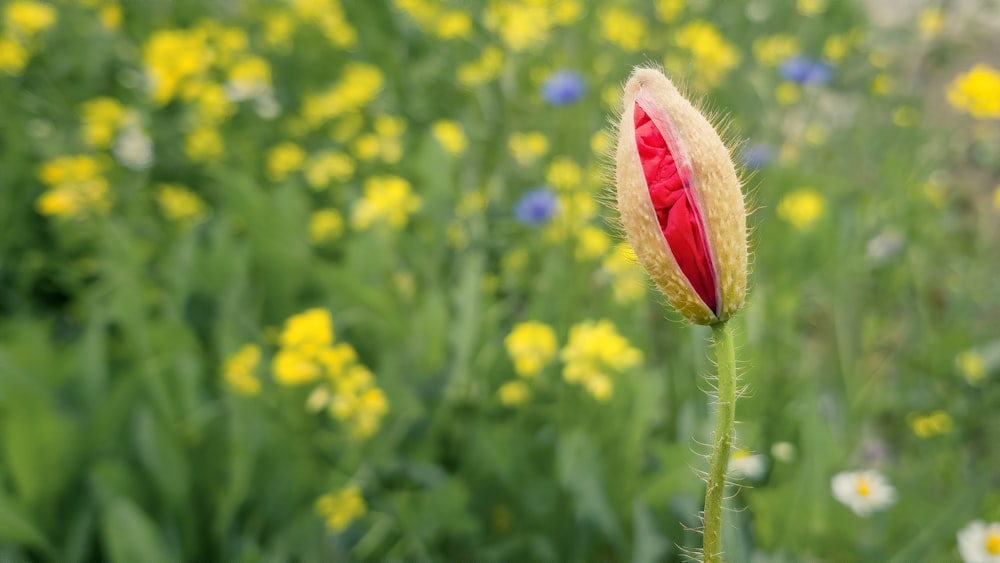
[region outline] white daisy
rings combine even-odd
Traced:
[[[832,495],[840,502],[844,504],[859,516],[866,517],[877,511],[887,508],[896,502],[896,491],[882,474],[874,470],[845,472],[837,473],[831,480]]]
[[[1000,563],[1000,522],[992,522],[988,524],[981,520],[975,520],[957,533],[959,551],[964,563]]]

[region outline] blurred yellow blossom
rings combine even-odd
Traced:
[[[656,0],[654,5],[655,7],[657,16],[661,22],[669,24],[674,23],[678,18],[684,7],[684,0]]]
[[[322,151],[309,158],[305,166],[305,174],[306,180],[310,187],[315,190],[326,189],[333,182],[345,182],[354,174],[355,164],[351,157],[338,151]]]
[[[617,332],[613,323],[607,319],[598,321],[586,321],[573,325],[570,329],[568,342],[561,352],[561,358],[564,362],[563,377],[566,382],[581,385],[597,400],[607,400],[614,389],[610,374],[636,367],[642,360],[642,354]]]
[[[439,144],[449,153],[453,155],[460,155],[464,153],[467,147],[468,142],[463,129],[459,123],[449,120],[439,120],[432,125],[432,134]]]
[[[823,50],[824,56],[832,62],[839,62],[848,54],[850,47],[850,39],[845,35],[831,35],[825,40]]]
[[[337,491],[323,495],[316,501],[315,510],[324,520],[326,527],[335,533],[343,530],[355,520],[363,516],[367,511],[367,506],[358,487],[354,486],[349,486]]]
[[[261,351],[259,347],[253,344],[246,344],[242,348],[226,359],[223,368],[223,378],[226,384],[236,393],[249,396],[256,395],[260,392],[261,383],[255,373],[261,357]]]
[[[926,40],[936,38],[943,31],[945,20],[945,16],[941,6],[931,6],[923,9],[919,14],[917,21],[917,26],[921,37]]]
[[[947,99],[954,108],[968,113],[977,119],[1000,119],[1000,71],[986,64],[977,64],[968,72],[958,75],[949,85],[947,89]]]
[[[56,23],[57,13],[55,8],[49,4],[32,0],[15,0],[4,6],[4,20],[7,30],[15,37],[23,41],[27,41],[37,34],[49,28]]]
[[[783,197],[777,207],[777,213],[780,218],[791,224],[798,230],[802,231],[810,229],[815,222],[823,215],[826,203],[822,195],[816,190],[809,188],[803,188],[794,191]]]
[[[313,212],[310,218],[309,225],[309,233],[310,239],[313,244],[319,244],[325,241],[337,239],[342,235],[344,226],[343,218],[341,214],[338,210],[331,208],[324,208]]]
[[[562,191],[569,191],[580,189],[582,185],[583,177],[582,171],[580,167],[576,162],[569,158],[564,156],[558,156],[553,158],[548,168],[546,175],[546,182],[552,187]]]
[[[956,356],[955,361],[956,365],[964,379],[971,385],[977,385],[983,381],[987,374],[986,365],[984,359],[980,353],[973,350],[969,350],[961,353]]]
[[[542,133],[538,131],[532,131],[528,132],[520,132],[512,133],[508,140],[508,147],[513,157],[520,165],[525,166],[534,162],[540,157],[547,153],[549,149],[549,142],[547,137]]]
[[[102,214],[108,211],[111,205],[111,195],[107,181],[101,174],[101,166],[95,157],[84,155],[76,155],[55,158],[45,163],[39,173],[39,179],[50,188],[36,199],[36,207],[40,214],[68,218],[78,218],[93,214]]]
[[[828,0],[797,0],[796,5],[798,12],[803,15],[809,17],[819,15],[826,11]]]
[[[465,86],[473,86],[489,82],[496,79],[500,74],[504,62],[503,51],[497,47],[492,45],[485,48],[482,52],[480,56],[476,61],[460,66],[458,72],[458,79],[461,84]]]
[[[199,163],[215,161],[223,157],[225,153],[225,147],[222,136],[217,129],[211,126],[203,125],[195,128],[186,135],[185,142],[184,151],[187,157],[193,162]]]
[[[605,10],[600,17],[602,35],[605,40],[618,46],[627,51],[638,51],[642,46],[647,31],[645,20],[638,15],[621,8],[613,7]]]
[[[913,412],[907,419],[911,429],[918,438],[928,438],[949,433],[952,429],[954,424],[950,415],[946,411],[938,410],[924,415],[919,415]]]
[[[304,164],[306,157],[306,153],[298,144],[291,142],[285,142],[269,149],[267,156],[267,177],[273,181],[281,181],[287,179],[290,174],[299,170]]]
[[[421,199],[413,193],[410,183],[404,179],[396,176],[376,176],[366,179],[364,186],[364,197],[354,205],[352,217],[352,227],[361,230],[365,230],[375,226],[380,227],[384,226],[394,230],[398,230],[406,226],[410,215],[417,211],[421,205]]]
[[[645,294],[647,286],[644,270],[640,267],[633,249],[627,242],[621,242],[615,246],[602,262],[602,267],[611,277],[613,297],[616,303],[623,304],[634,302],[642,298]]]
[[[531,390],[527,382],[520,380],[515,380],[507,382],[500,386],[497,392],[500,400],[503,405],[510,407],[518,406],[528,401],[531,396]]]
[[[381,90],[385,79],[383,73],[376,67],[365,63],[351,62],[344,66],[340,80],[323,92],[316,94],[307,94],[303,100],[303,116],[310,127],[316,127],[333,118],[350,113],[364,107],[375,98]]]
[[[0,73],[12,75],[19,75],[27,64],[30,57],[29,51],[18,42],[11,39],[3,35],[0,35]]]
[[[604,230],[592,225],[586,225],[577,232],[577,245],[575,251],[575,258],[579,261],[587,261],[596,259],[601,257],[607,252],[611,245],[611,242]]]
[[[156,199],[162,213],[167,219],[184,227],[189,227],[203,220],[207,214],[207,206],[203,200],[194,193],[182,186],[174,184],[161,184],[157,190]]]
[[[692,58],[690,65],[694,70],[694,79],[696,83],[701,83],[701,87],[708,88],[718,86],[726,74],[739,63],[740,59],[739,51],[731,44],[725,41],[718,29],[712,24],[703,20],[695,20],[685,25],[676,32],[675,39],[676,43],[679,47],[688,51]]]
[[[522,377],[533,377],[540,373],[554,358],[557,350],[557,342],[555,333],[552,327],[544,323],[536,321],[527,321],[515,325],[511,331],[504,339],[504,345],[510,358],[514,362],[515,372]]]
[[[759,38],[754,41],[752,47],[754,55],[761,66],[768,67],[775,67],[794,55],[798,54],[801,50],[798,40],[793,36],[785,34],[776,34]]]

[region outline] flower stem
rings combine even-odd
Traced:
[[[733,437],[735,412],[736,388],[735,354],[732,330],[724,320],[712,326],[715,343],[716,361],[718,370],[717,389],[717,407],[715,431],[706,491],[704,511],[704,534],[703,551],[705,563],[716,563],[722,561],[722,513],[727,469]]]

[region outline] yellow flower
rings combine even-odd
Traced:
[[[460,66],[458,73],[458,79],[461,84],[468,87],[475,86],[495,80],[499,76],[503,66],[504,59],[502,50],[495,46],[488,46],[482,52],[479,59],[473,62]]]
[[[343,233],[343,220],[342,216],[338,210],[330,208],[316,210],[310,217],[309,226],[309,233],[310,239],[313,244],[318,244],[330,240],[338,239]]]
[[[298,145],[292,142],[284,142],[274,147],[268,152],[267,159],[267,176],[273,181],[282,181],[288,178],[289,175],[300,169],[305,161],[306,155],[303,149]]]
[[[323,495],[316,502],[316,511],[324,520],[327,527],[334,532],[339,532],[343,530],[355,520],[363,516],[367,511],[367,506],[358,487],[354,486],[349,486],[337,491]]]
[[[791,224],[798,230],[803,231],[810,229],[813,225],[824,213],[826,202],[822,195],[816,190],[809,188],[803,188],[787,194],[779,203],[777,209],[778,216]]]
[[[0,73],[12,75],[18,75],[22,72],[30,57],[29,51],[18,42],[4,36],[0,35]]]
[[[568,157],[559,156],[554,158],[550,164],[546,176],[546,180],[548,184],[557,189],[563,191],[569,191],[580,188],[583,178],[582,170],[578,164]]]
[[[909,425],[916,436],[920,438],[928,438],[949,433],[953,427],[953,421],[949,414],[944,411],[938,410],[925,415],[919,415],[912,413],[908,418]]]
[[[467,148],[467,140],[463,129],[461,125],[453,121],[447,120],[439,120],[432,125],[432,134],[440,145],[449,153],[453,155],[460,155],[464,153]]]
[[[521,405],[528,401],[531,396],[531,389],[525,381],[521,380],[515,380],[504,383],[498,390],[498,395],[501,402],[504,406],[513,407]]]
[[[218,130],[210,125],[195,127],[185,138],[184,152],[191,161],[196,163],[216,161],[222,158],[225,153],[225,148],[222,137]]]
[[[609,8],[600,16],[602,34],[604,39],[630,52],[639,50],[645,38],[646,30],[645,20],[639,16],[620,8]]]
[[[223,378],[227,385],[236,393],[249,396],[259,394],[261,387],[261,383],[254,373],[260,361],[261,351],[257,345],[247,344],[226,360],[223,367]]]
[[[703,83],[701,87],[713,87],[718,86],[725,75],[740,62],[739,52],[733,45],[725,41],[718,29],[709,22],[702,20],[697,20],[689,23],[680,29],[675,36],[675,40],[678,46],[690,52],[693,59],[690,64],[695,70],[694,81]]]
[[[798,40],[793,36],[785,34],[777,34],[756,39],[753,43],[753,52],[755,57],[760,64],[765,67],[774,67],[782,63],[791,56],[798,54],[801,50]]]
[[[306,181],[313,190],[321,190],[329,187],[331,182],[345,182],[353,175],[355,168],[355,163],[348,155],[335,151],[324,151],[309,159],[306,165],[305,172]]]
[[[977,64],[969,71],[956,77],[949,85],[947,91],[947,98],[950,104],[958,110],[966,112],[978,119],[1000,119],[1000,72],[986,64]]]
[[[510,358],[514,362],[515,371],[520,377],[533,377],[540,373],[555,357],[557,347],[556,334],[550,325],[535,321],[528,321],[516,325],[504,340],[504,345]]]
[[[109,147],[118,131],[123,124],[126,114],[126,109],[117,99],[109,97],[97,97],[82,104],[80,111],[84,126],[84,141],[95,148],[104,149]]]
[[[352,226],[357,229],[364,230],[374,226],[385,226],[394,230],[398,230],[406,226],[410,215],[417,211],[421,205],[421,199],[413,193],[409,182],[402,178],[394,176],[375,176],[366,180],[364,187],[364,197],[355,205],[352,216]]]
[[[508,140],[508,146],[512,155],[520,165],[526,166],[532,163],[547,152],[549,148],[549,143],[547,138],[542,132],[535,131],[520,133],[512,133]]]
[[[987,374],[986,364],[982,355],[975,351],[970,350],[958,354],[955,359],[955,363],[964,379],[971,385],[977,385],[983,381]]]
[[[207,213],[207,207],[203,200],[190,190],[178,185],[164,184],[159,187],[156,198],[162,212],[168,219],[185,227],[189,227],[203,220]]]
[[[608,373],[619,372],[636,367],[642,360],[642,355],[639,350],[631,346],[627,339],[618,334],[613,323],[607,320],[585,321],[571,327],[568,342],[561,352],[561,358],[564,362],[563,377],[567,383],[582,385],[596,400],[607,400],[610,396],[614,387]]]
[[[57,12],[55,8],[48,4],[32,0],[14,0],[4,8],[4,20],[10,33],[25,40],[29,39],[38,33],[50,28],[56,22]]]

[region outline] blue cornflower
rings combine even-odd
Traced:
[[[568,70],[560,70],[549,76],[544,82],[541,87],[541,94],[544,100],[550,104],[555,105],[565,105],[570,104],[580,99],[584,94],[586,87],[583,76],[576,71]]]
[[[521,222],[530,226],[541,226],[548,222],[557,212],[558,202],[556,194],[549,188],[544,187],[531,190],[524,194],[514,206],[514,215]]]
[[[741,159],[749,169],[758,169],[768,164],[773,158],[773,151],[768,145],[761,143],[754,143],[744,147],[741,152]]]
[[[833,68],[829,65],[821,61],[815,60],[802,56],[794,56],[784,61],[780,67],[779,72],[783,79],[800,84],[811,84],[820,85],[828,83],[832,79],[833,73]]]

